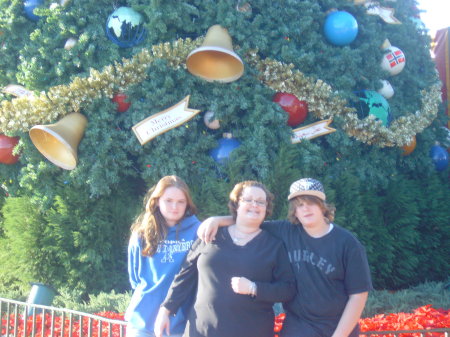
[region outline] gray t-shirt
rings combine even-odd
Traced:
[[[283,241],[287,249],[291,265],[296,278],[297,294],[293,300],[285,304],[286,316],[281,336],[286,337],[328,337],[332,335],[339,321],[350,295],[372,290],[371,277],[365,250],[356,237],[347,230],[335,224],[332,230],[321,238],[313,238],[306,233],[301,225],[294,225],[287,221],[268,221],[263,224],[263,228]],[[359,330],[357,326],[350,336],[357,336]]]

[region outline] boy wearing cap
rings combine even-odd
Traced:
[[[291,265],[295,274],[298,293],[294,299],[284,305],[286,315],[281,336],[286,337],[357,337],[359,333],[358,321],[364,308],[368,294],[372,287],[370,272],[364,247],[349,231],[333,223],[335,209],[326,203],[326,197],[322,184],[317,180],[310,178],[303,178],[293,183],[290,187],[288,221],[266,221],[261,227],[283,241],[288,251]],[[229,225],[229,217],[214,217],[206,220],[198,230],[200,238],[208,242],[214,236],[218,226]]]

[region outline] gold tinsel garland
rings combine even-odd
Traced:
[[[12,133],[19,131],[27,132],[33,125],[50,123],[71,112],[77,111],[101,96],[112,97],[115,92],[143,81],[147,78],[147,69],[155,59],[166,59],[169,65],[176,69],[184,67],[187,54],[201,44],[203,38],[193,40],[189,39],[180,39],[172,43],[164,43],[153,46],[151,52],[147,49],[143,49],[131,59],[126,59],[104,68],[102,72],[92,69],[89,76],[85,78],[75,78],[70,84],[55,86],[35,97],[21,97],[8,101],[2,101],[0,107],[0,131]],[[331,119],[338,115],[343,121],[343,128],[347,134],[366,144],[375,144],[381,147],[407,145],[414,135],[423,131],[436,118],[441,97],[439,84],[434,85],[427,91],[422,91],[421,96],[422,110],[396,119],[388,128],[384,126],[371,115],[363,119],[359,119],[354,109],[346,106],[347,102],[334,93],[329,85],[320,80],[315,81],[307,77],[292,65],[269,59],[260,60],[255,50],[246,55],[245,60],[259,71],[261,82],[278,92],[288,92],[294,94],[299,100],[307,100],[310,112],[318,119]]]

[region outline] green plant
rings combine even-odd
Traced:
[[[51,285],[57,289],[66,286],[85,294],[114,290],[125,290],[127,286],[126,265],[126,247],[129,234],[129,227],[138,205],[136,201],[133,186],[123,186],[114,198],[91,199],[86,197],[84,189],[71,188],[67,191],[56,187],[54,191],[62,192],[51,199],[47,198],[38,199],[25,197],[7,198],[3,207],[4,223],[4,236],[0,238],[0,279],[2,283],[22,290],[28,288],[30,282],[39,282]]]
[[[419,307],[430,304],[436,309],[441,308],[446,309],[450,309],[450,287],[448,282],[427,282],[413,287],[396,291],[382,290],[375,290],[371,291],[363,313],[363,317],[371,317],[378,314],[382,314],[404,312],[410,312]],[[103,311],[112,311],[120,313],[125,312],[132,295],[131,291],[120,293],[113,291],[109,293],[102,292],[96,295],[89,295],[87,300],[83,300],[81,293],[65,288],[59,290],[59,294],[55,298],[53,304],[54,306],[67,308],[92,313]],[[278,304],[274,306],[277,313],[282,311],[282,307]]]
[[[396,291],[384,290],[374,290],[370,292],[362,317],[372,317],[378,314],[383,314],[405,312],[410,312],[419,307],[430,304],[434,308],[438,309],[441,308],[447,310],[450,308],[450,281],[445,282],[426,282],[413,287]],[[60,308],[64,308],[89,313],[93,313],[105,311],[110,311],[120,313],[125,313],[133,292],[129,290],[121,293],[114,291],[85,295],[82,291],[66,287],[58,288],[58,292],[53,301],[52,306]],[[0,286],[0,297],[22,301],[26,301],[29,290],[25,291],[13,290]],[[274,308],[277,314],[283,311],[280,304],[276,304]]]
[[[89,313],[94,313],[106,311],[112,311],[120,313],[125,312],[131,298],[131,292],[127,291],[123,293],[116,293],[114,290],[109,293],[101,292],[95,295],[88,295],[86,301],[82,292],[65,287],[64,289],[59,289],[58,294],[54,299],[52,306],[74,310]]]
[[[430,304],[436,309],[440,308],[448,310],[450,307],[450,294],[449,283],[443,282],[425,282],[425,283],[406,289],[396,291],[382,290],[375,290],[369,293],[369,297],[363,313],[363,317],[371,317],[377,314],[382,314],[404,312],[409,312],[418,307]]]

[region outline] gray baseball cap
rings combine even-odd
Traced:
[[[298,196],[304,195],[308,195],[315,196],[319,198],[324,201],[326,200],[326,197],[323,186],[321,182],[315,179],[311,178],[303,178],[298,180],[291,184],[290,189],[290,193],[288,197],[288,201]]]

